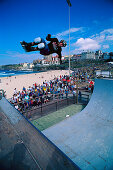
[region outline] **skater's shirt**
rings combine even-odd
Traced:
[[[48,42],[49,40],[50,42],[48,45],[51,55],[53,53],[58,53],[62,51],[61,47],[59,47],[59,42],[57,38],[46,38]]]

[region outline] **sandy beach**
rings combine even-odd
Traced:
[[[15,87],[17,90],[18,91],[22,91],[23,86],[27,88],[30,86],[32,86],[34,83],[41,84],[46,80],[47,81],[54,79],[54,77],[59,77],[61,75],[69,75],[69,71],[67,70],[55,70],[53,71],[49,71],[45,72],[37,73],[22,75],[7,77],[1,77],[0,89],[4,89],[2,90],[6,91],[6,98],[8,99],[12,97],[14,92]]]

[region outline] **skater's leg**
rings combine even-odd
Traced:
[[[34,39],[34,43],[38,44],[46,41],[43,40],[45,39],[40,38],[42,37],[38,37]]]
[[[46,44],[44,43],[40,43],[36,46],[38,47],[27,46],[29,47],[27,47],[29,51],[39,51],[44,49],[45,51],[46,49]]]
[[[26,52],[35,51],[39,51],[45,49],[46,45],[44,43],[40,43],[36,46],[38,47],[34,47],[28,44],[24,45],[22,45],[22,46]]]
[[[62,61],[60,57],[60,64],[62,64]]]
[[[45,44],[43,43],[39,43],[37,47],[38,47],[39,51],[40,50],[45,48]]]
[[[21,41],[20,43],[24,49],[25,46],[34,46],[36,44],[34,42],[30,42],[28,43],[24,41]]]
[[[61,51],[60,51],[56,54],[58,54],[58,58],[60,59],[60,64],[62,64],[62,62],[61,57],[62,59]]]
[[[37,37],[39,38],[37,38],[33,41],[38,44],[37,46],[39,50],[43,50],[42,49],[50,51],[49,50],[49,48],[47,44],[43,38]]]
[[[24,41],[22,41],[20,42],[23,47],[26,46],[32,46],[37,45],[42,42],[45,42],[42,38],[38,37],[39,38],[35,38],[34,41],[35,42],[30,42],[28,43]]]
[[[42,50],[46,51],[44,50],[49,51],[48,45],[46,44],[45,40],[39,37],[37,38],[35,38],[34,42],[28,43],[24,42],[26,41],[21,42],[22,47],[23,47],[26,52],[35,51],[41,51],[39,50],[44,51]],[[32,47],[35,45],[37,45],[37,47]]]
[[[24,47],[23,47],[26,52],[37,51],[39,51],[38,47],[26,46]]]
[[[23,48],[26,46],[32,46],[40,44],[38,43],[42,43],[46,44],[43,38],[37,37],[39,38],[35,38],[34,41],[35,42],[30,42],[28,43],[24,41],[22,41],[20,42]]]
[[[20,43],[22,46],[23,47],[28,43],[24,41],[20,41]]]

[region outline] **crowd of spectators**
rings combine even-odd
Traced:
[[[85,86],[86,90],[89,90],[89,86],[91,90],[91,87],[88,85],[85,85],[87,84],[89,84],[92,74],[89,74],[89,71],[82,70],[75,70],[70,77],[65,75],[60,75],[59,77],[55,77],[54,79],[47,82],[46,80],[44,81],[42,85],[36,83],[31,87],[30,85],[26,90],[26,87],[23,87],[22,91],[17,91],[17,90],[15,87],[13,96],[10,100],[11,104],[13,104],[18,111],[23,112],[27,110],[25,109],[29,109],[33,107],[34,106],[39,106],[57,98],[61,99],[62,98],[68,97],[68,95],[75,96],[76,94],[76,89],[78,79],[79,81],[79,88],[83,83]],[[81,94],[79,90],[79,95],[81,95]],[[93,88],[93,85],[92,86]]]
[[[34,106],[39,106],[43,104],[47,103],[54,100],[55,99],[59,99],[67,97],[70,95],[72,96],[76,96],[76,88],[78,87],[79,89],[85,87],[84,88],[84,89],[89,90],[92,92],[93,92],[94,86],[94,80],[96,76],[95,71],[98,70],[106,70],[109,68],[110,70],[113,66],[106,63],[102,64],[100,64],[98,65],[94,64],[93,66],[89,67],[89,66],[76,69],[75,69],[70,77],[65,75],[60,75],[59,77],[55,77],[54,75],[54,79],[47,82],[46,80],[44,81],[42,85],[36,83],[31,86],[28,87],[30,88],[23,87],[22,91],[17,91],[17,89],[15,87],[13,96],[10,100],[10,101],[14,106],[16,109],[22,112],[26,111],[26,109],[29,109],[33,107]],[[80,97],[81,95],[81,91],[79,90],[78,93]]]

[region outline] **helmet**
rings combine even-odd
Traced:
[[[62,40],[59,42],[63,44],[63,47],[66,47],[67,44],[65,40]]]
[[[50,37],[51,39],[51,34],[48,34],[46,38],[47,41]]]

